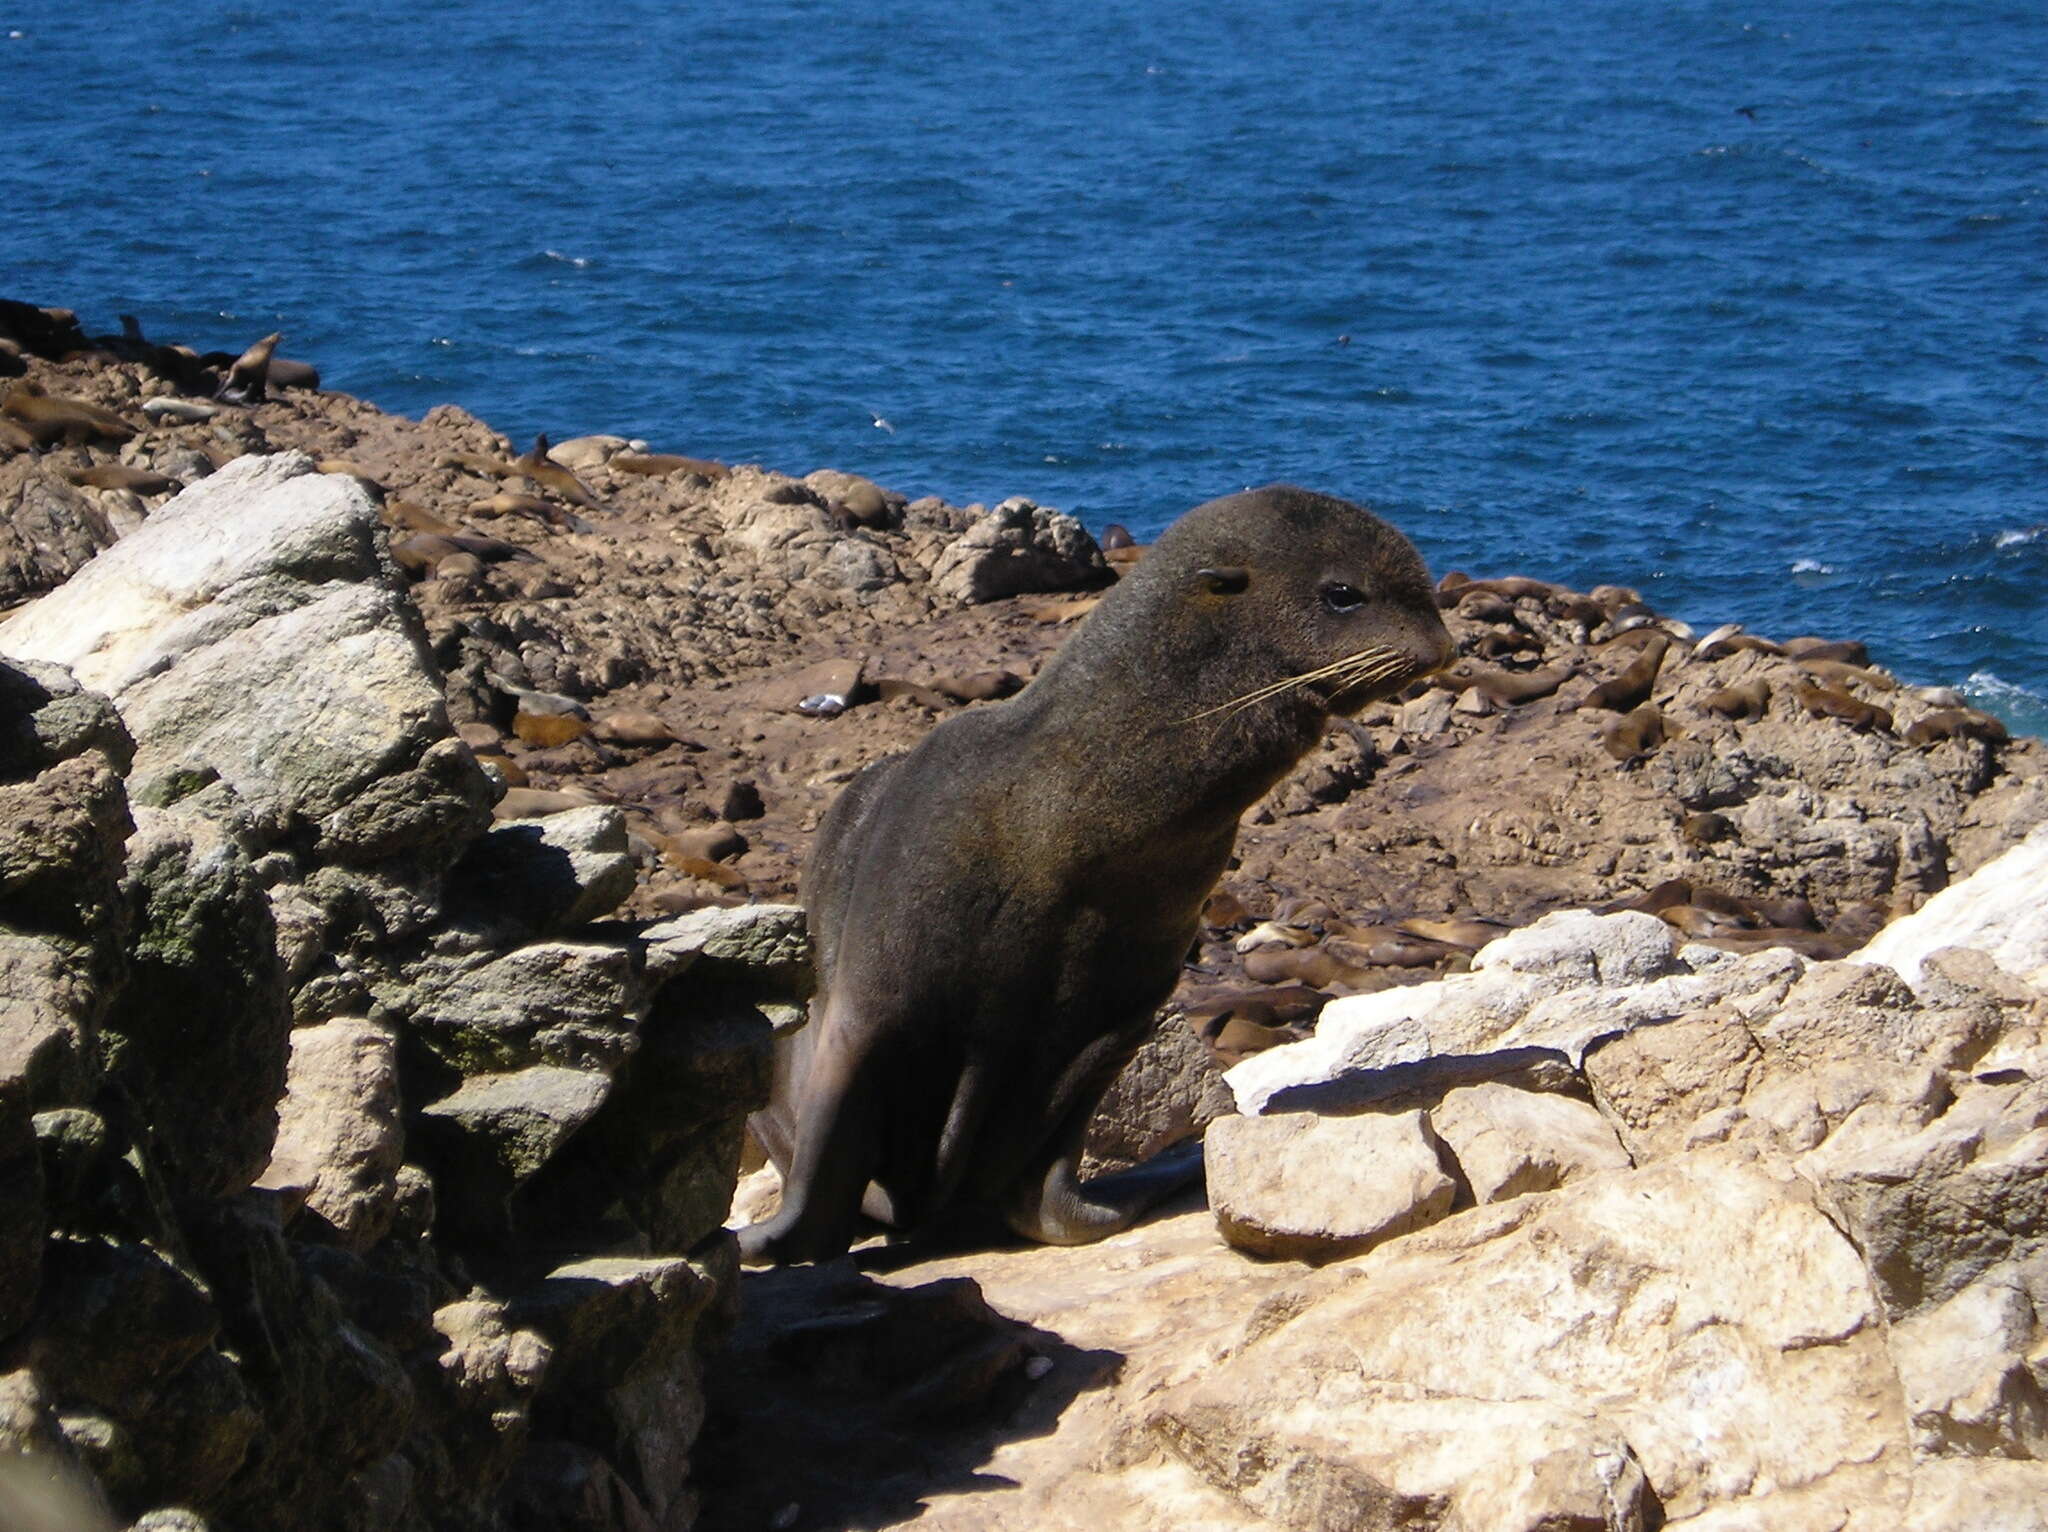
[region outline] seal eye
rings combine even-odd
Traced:
[[[1367,595],[1350,585],[1341,583],[1333,583],[1323,587],[1320,593],[1324,604],[1331,612],[1340,615],[1347,615],[1357,611],[1367,604]]]

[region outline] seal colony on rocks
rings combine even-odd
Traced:
[[[747,1260],[791,1263],[842,1254],[856,1235],[860,1213],[905,1231],[953,1210],[997,1212],[1017,1234],[1048,1243],[1083,1243],[1120,1230],[1181,1178],[1138,1171],[1082,1184],[1077,1169],[1094,1106],[1146,1035],[1198,932],[1203,905],[1230,858],[1240,817],[1317,742],[1331,713],[1349,714],[1447,662],[1451,649],[1422,560],[1404,536],[1358,505],[1291,487],[1271,487],[1215,500],[1183,515],[1018,697],[947,720],[905,755],[874,764],[851,782],[824,819],[804,876],[817,986],[810,1023],[781,1044],[772,1103],[751,1122],[785,1181],[781,1210],[739,1234]]]

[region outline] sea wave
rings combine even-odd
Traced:
[[[2030,527],[2006,530],[1997,534],[1993,544],[2000,549],[2029,544],[2040,541],[2044,533],[2048,533],[2048,525],[2038,525]]]
[[[2007,681],[1991,671],[1976,671],[1969,676],[1962,689],[1966,697],[1974,704],[2000,717],[2014,732],[2039,736],[2048,735],[2048,696]]]

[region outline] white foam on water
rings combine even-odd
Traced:
[[[1961,689],[1971,702],[2000,717],[2014,732],[2035,735],[2048,735],[2048,697],[2024,687],[2007,681],[1990,671],[1976,671],[1969,676]]]

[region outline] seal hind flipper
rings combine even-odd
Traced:
[[[1127,1228],[1162,1198],[1178,1190],[1201,1171],[1199,1153],[1189,1162],[1169,1153],[1129,1170],[1083,1182],[1079,1174],[1089,1127],[1102,1098],[1135,1053],[1149,1029],[1149,1017],[1125,1034],[1101,1039],[1078,1059],[1053,1099],[1067,1102],[1035,1163],[1012,1185],[1003,1214],[1012,1232],[1041,1243],[1070,1245],[1094,1242]]]

